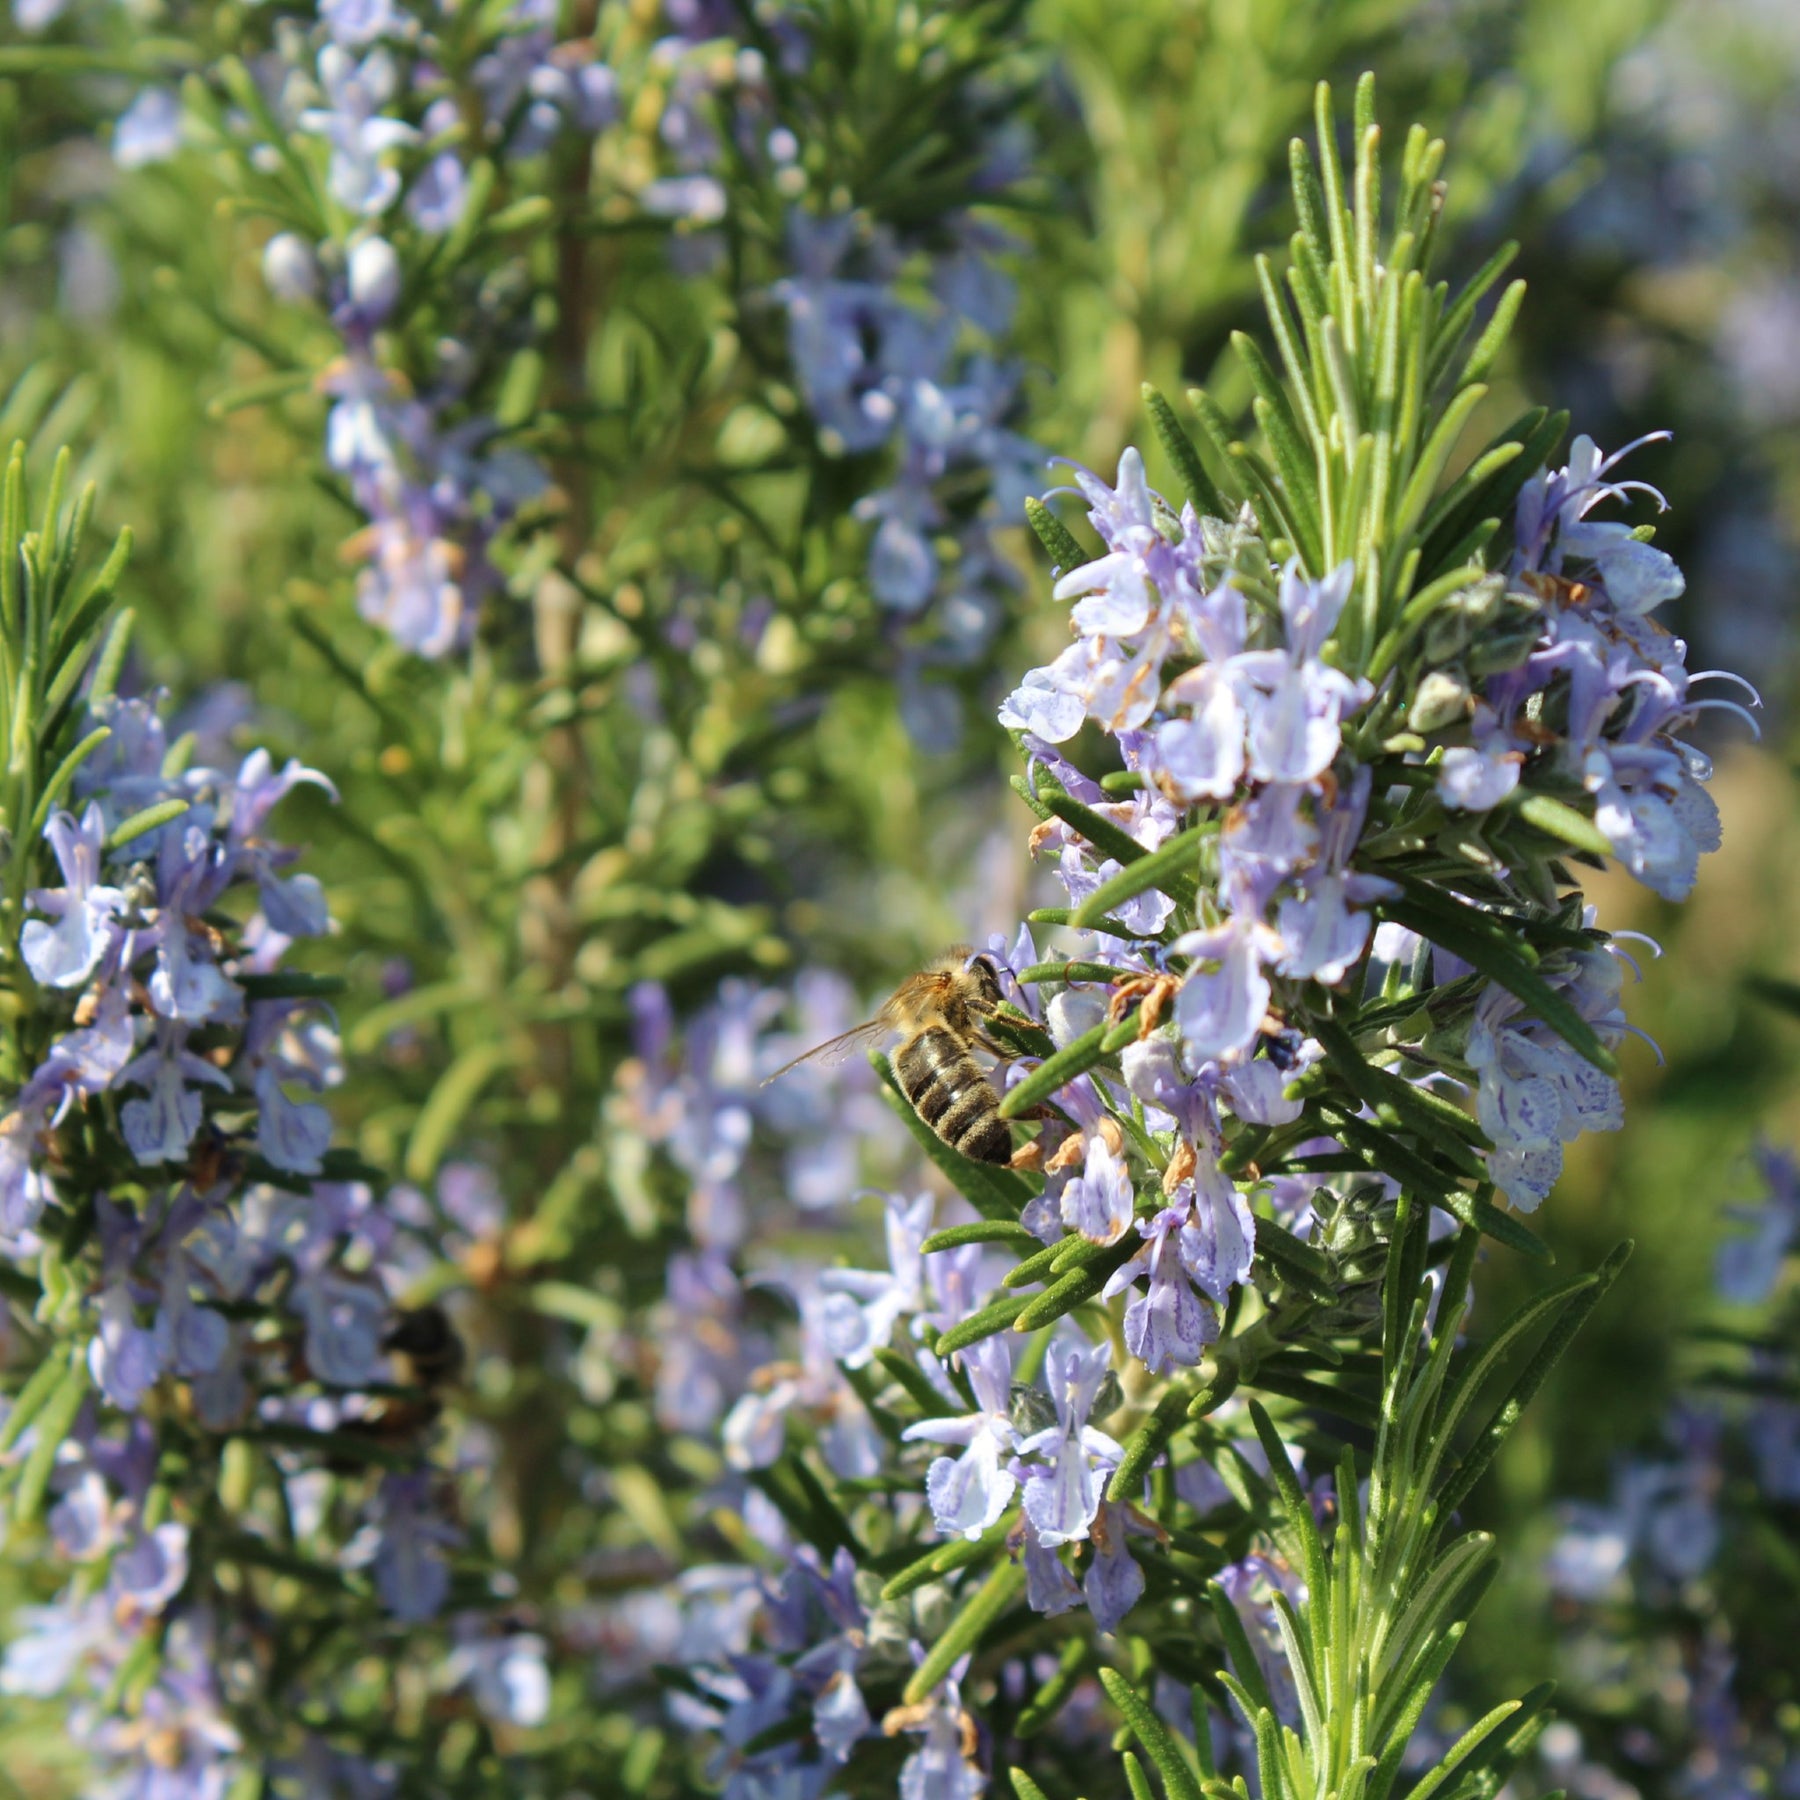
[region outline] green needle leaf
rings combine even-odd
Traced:
[[[892,1602],[957,1570],[985,1560],[1002,1549],[1014,1521],[1008,1515],[974,1541],[961,1537],[948,1544],[934,1544],[922,1555],[886,1582],[881,1591],[883,1601]]]
[[[1439,1503],[1440,1516],[1449,1517],[1473,1489],[1547,1377],[1622,1270],[1634,1250],[1632,1239],[1617,1245],[1590,1279],[1560,1296],[1560,1313],[1539,1349],[1511,1387],[1466,1455],[1444,1477]]]
[[[1157,437],[1181,479],[1184,487],[1197,512],[1203,516],[1229,518],[1233,511],[1206,472],[1196,448],[1166,399],[1154,386],[1145,382],[1141,391]]]
[[[405,1155],[404,1166],[408,1178],[417,1184],[429,1182],[455,1134],[469,1125],[469,1115],[483,1087],[513,1059],[514,1052],[506,1041],[494,1039],[475,1044],[460,1054],[441,1075],[417,1117]]]
[[[1112,915],[1121,905],[1152,888],[1160,889],[1179,905],[1192,905],[1198,889],[1197,857],[1200,845],[1217,831],[1210,823],[1197,825],[1174,835],[1153,852],[1142,852],[1116,875],[1100,885],[1073,913],[1070,923],[1082,929]]]
[[[1162,1778],[1169,1800],[1202,1800],[1199,1785],[1176,1738],[1120,1671],[1102,1667],[1097,1674],[1114,1706],[1120,1711],[1146,1756]]]
[[[902,1696],[907,1704],[919,1704],[936,1688],[963,1654],[976,1650],[983,1635],[1012,1602],[1024,1584],[1024,1569],[1009,1559],[1003,1561],[945,1629],[907,1683]]]
[[[1115,1501],[1133,1501],[1139,1497],[1142,1480],[1186,1420],[1191,1391],[1186,1385],[1171,1383],[1165,1390],[1150,1415],[1125,1443],[1123,1456],[1109,1483],[1107,1497]]]
[[[98,727],[82,739],[60,762],[47,783],[34,809],[27,833],[28,840],[34,842],[41,837],[52,812],[60,802],[75,774],[90,755],[112,736],[110,727]]]
[[[936,1338],[933,1348],[940,1361],[959,1350],[1010,1328],[1029,1302],[1029,1297],[1021,1295],[1006,1295],[994,1301]]]
[[[1133,1233],[1129,1233],[1093,1262],[1063,1274],[1040,1294],[1028,1300],[1013,1320],[1012,1328],[1019,1332],[1034,1330],[1052,1323],[1099,1294],[1116,1269],[1142,1248],[1142,1241]]]
[[[182,816],[190,810],[190,802],[180,799],[168,799],[142,809],[123,820],[106,838],[106,849],[117,850],[146,834]]]
[[[39,1410],[37,1421],[38,1437],[24,1463],[9,1510],[13,1524],[34,1522],[40,1508],[61,1446],[72,1428],[89,1386],[89,1369],[82,1344],[71,1347],[58,1380]]]
[[[1024,505],[1028,522],[1051,558],[1055,571],[1059,576],[1083,565],[1091,559],[1057,516],[1037,498],[1027,496]]]
[[[1095,1026],[1056,1053],[1009,1090],[999,1103],[1002,1118],[1015,1119],[1027,1113],[1069,1081],[1098,1064],[1105,1054],[1103,1047],[1109,1028],[1104,1022]]]
[[[920,1245],[921,1254],[927,1254],[975,1243],[993,1243],[1038,1246],[1038,1240],[1022,1226],[1007,1220],[980,1220],[948,1227],[930,1234]]]
[[[1039,1732],[1057,1716],[1065,1700],[1077,1685],[1091,1662],[1094,1652],[1091,1642],[1085,1636],[1074,1636],[1066,1642],[1060,1655],[1057,1669],[1040,1687],[1021,1712],[1014,1728],[1015,1736],[1027,1738]],[[1015,1770],[1014,1778],[1017,1785],[1018,1775]]]
[[[1040,789],[1040,798],[1049,811],[1071,826],[1102,855],[1130,866],[1152,854],[1119,825],[1088,807],[1045,779]]]
[[[1516,791],[1510,810],[1527,823],[1574,848],[1610,860],[1615,854],[1613,845],[1588,816],[1552,796]]]

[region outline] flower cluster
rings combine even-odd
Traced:
[[[775,289],[787,313],[790,355],[825,451],[837,457],[892,451],[893,477],[857,501],[856,516],[876,523],[869,550],[868,581],[875,600],[897,626],[928,615],[932,629],[927,642],[902,649],[901,700],[916,737],[940,743],[956,729],[921,678],[933,663],[968,664],[992,641],[1019,576],[996,542],[996,529],[1019,519],[1041,453],[1010,426],[1019,408],[1021,369],[965,342],[1001,343],[1011,325],[1016,299],[1012,282],[992,259],[1009,243],[965,213],[933,224],[955,247],[930,256],[923,300],[911,265],[918,249],[887,226],[870,227],[850,213],[819,216],[797,208],[787,218],[788,249],[794,272]]]
[[[76,1107],[117,1089],[119,1129],[137,1164],[154,1169],[195,1159],[198,1139],[219,1154],[234,1135],[217,1121],[254,1097],[256,1154],[274,1172],[319,1175],[330,1136],[329,1116],[316,1101],[295,1101],[290,1087],[319,1092],[342,1078],[335,1037],[316,1000],[260,996],[281,987],[278,964],[293,940],[323,934],[329,927],[322,888],[310,874],[284,874],[298,854],[264,835],[272,809],[299,783],[331,788],[326,778],[291,761],[278,772],[266,751],[251,752],[233,776],[173,757],[157,700],[107,701],[92,720],[111,736],[75,777],[79,812],[56,812],[45,827],[64,885],[32,891],[18,951],[33,981],[63,998],[72,1021],[28,1076],[0,1125],[7,1153],[0,1191],[0,1229],[15,1240],[32,1230],[54,1192],[55,1134]],[[210,920],[236,889],[256,894],[257,908],[233,940]]]
[[[1766,1194],[1758,1204],[1735,1209],[1748,1234],[1728,1237],[1718,1253],[1716,1296],[1740,1324],[1762,1312],[1771,1328],[1746,1334],[1748,1366],[1721,1371],[1682,1397],[1665,1425],[1670,1454],[1631,1458],[1616,1468],[1607,1501],[1565,1503],[1544,1570],[1562,1611],[1561,1657],[1570,1671],[1577,1716],[1586,1719],[1592,1690],[1604,1679],[1625,1693],[1608,1695],[1591,1722],[1588,1744],[1603,1757],[1612,1738],[1632,1761],[1668,1760],[1681,1792],[1717,1800],[1766,1785],[1774,1792],[1793,1781],[1798,1768],[1757,1670],[1735,1680],[1748,1649],[1734,1640],[1734,1609],[1720,1606],[1719,1593],[1729,1585],[1743,1591],[1742,1559],[1755,1557],[1759,1530],[1776,1530],[1800,1500],[1800,1360],[1780,1306],[1770,1310],[1800,1231],[1799,1178],[1792,1156],[1765,1146],[1757,1156]],[[1635,1616],[1644,1676],[1610,1674],[1613,1635],[1620,1616]],[[1600,1726],[1625,1710],[1638,1739]],[[1581,1748],[1580,1732],[1572,1732],[1571,1757]]]
[[[316,377],[331,402],[324,458],[368,522],[352,543],[360,612],[418,655],[440,657],[468,645],[481,606],[504,586],[492,547],[522,510],[551,495],[549,471],[494,415],[496,383],[540,337],[523,265],[497,236],[499,261],[479,270],[467,261],[473,244],[497,213],[495,158],[515,179],[568,140],[584,155],[625,112],[619,73],[592,38],[558,39],[555,0],[529,0],[489,19],[474,46],[424,6],[322,0],[315,15],[284,16],[245,83],[224,77],[222,103],[204,130],[185,133],[178,96],[160,86],[144,89],[116,125],[113,155],[127,169],[173,157],[190,140],[224,151],[237,179],[282,193],[277,213],[312,223],[271,236],[263,252],[264,280],[277,301],[324,314],[342,350]],[[703,121],[712,79],[676,75],[660,133],[677,173],[645,182],[635,201],[656,216],[716,222],[723,199],[709,168],[720,148]],[[696,72],[711,66],[688,46],[699,21],[671,21],[677,28],[650,60]],[[427,351],[408,349],[407,322],[424,305],[435,317]]]
[[[564,131],[593,135],[617,116],[616,77],[585,42],[556,43],[554,6],[535,3],[511,9],[505,29],[456,83],[447,77],[425,21],[396,6],[321,6],[322,37],[311,72],[300,60],[271,73],[281,98],[274,124],[328,146],[327,190],[353,224],[315,244],[289,231],[271,238],[264,254],[265,278],[278,300],[323,306],[344,347],[319,382],[333,402],[327,426],[326,465],[344,479],[369,525],[359,544],[358,610],[419,655],[440,656],[468,644],[480,606],[502,586],[489,552],[496,535],[549,485],[541,464],[506,439],[474,393],[492,342],[525,344],[517,301],[491,280],[471,315],[440,331],[433,368],[410,372],[383,354],[380,334],[418,294],[410,292],[393,227],[404,209],[408,261],[431,262],[469,223],[476,155],[497,153],[509,161],[541,155]],[[274,153],[253,131],[246,152],[253,162]]]
[[[291,1550],[334,1581],[372,1562],[374,1601],[399,1623],[433,1619],[450,1598],[449,1551],[462,1537],[446,1516],[447,1489],[424,1464],[427,1436],[394,1391],[408,1250],[397,1221],[363,1182],[334,1179],[331,1118],[317,1097],[342,1077],[323,981],[281,967],[290,943],[330,929],[321,885],[267,829],[274,807],[299,785],[330,786],[315,772],[255,750],[231,773],[194,762],[195,732],[171,742],[159,697],[95,702],[91,751],[74,775],[74,810],[53,812],[44,833],[62,884],[28,891],[17,957],[36,988],[46,1042],[5,1112],[4,1250],[23,1276],[37,1275],[72,1351],[44,1365],[61,1383],[22,1395],[5,1427],[7,1466],[48,1487],[51,1562],[71,1580],[10,1647],[0,1683],[17,1694],[67,1693],[97,1750],[122,1771],[179,1770],[187,1792],[213,1792],[228,1776],[246,1694],[226,1695],[219,1682],[244,1589],[220,1590],[213,1564],[192,1565],[196,1523],[216,1505],[193,1485],[231,1439],[272,1436]],[[374,1483],[329,1474],[332,1444],[378,1444]],[[246,1543],[265,1527],[244,1496]]]
[[[1136,970],[1170,975],[1170,1005],[1186,1077],[1257,1069],[1256,1046],[1293,1013],[1291,982],[1337,985],[1369,955],[1371,907],[1407,895],[1408,854],[1432,826],[1420,803],[1435,796],[1441,829],[1459,812],[1495,810],[1535,789],[1563,810],[1566,796],[1591,794],[1596,844],[1670,899],[1686,895],[1701,851],[1719,842],[1704,756],[1677,736],[1703,709],[1737,704],[1691,697],[1681,646],[1644,615],[1682,587],[1675,565],[1626,527],[1587,518],[1599,500],[1624,492],[1585,439],[1567,469],[1534,477],[1519,496],[1513,575],[1472,578],[1426,623],[1417,690],[1409,702],[1333,665],[1329,653],[1353,590],[1350,564],[1315,582],[1289,560],[1276,580],[1246,515],[1234,524],[1172,509],[1146,485],[1141,458],[1127,451],[1116,488],[1076,471],[1107,554],[1060,577],[1076,640],[1052,665],[1030,672],[1000,716],[1063,791],[1112,819],[1147,852],[1200,823],[1215,912]],[[1563,1144],[1585,1129],[1616,1129],[1621,1118],[1616,1084],[1503,984],[1489,983],[1468,1018],[1465,1051],[1444,1073],[1477,1089],[1492,1178],[1522,1208],[1539,1204],[1560,1172]],[[1621,956],[1600,938],[1546,961],[1541,976],[1608,1048],[1627,1030],[1619,1003]],[[1139,793],[1116,804],[1054,751],[1091,721],[1113,735]],[[1067,825],[1048,821],[1039,843],[1056,847],[1070,898],[1078,907],[1123,872],[1117,858],[1088,854]],[[1171,895],[1152,887],[1125,899],[1115,916],[1128,937],[1158,935],[1175,908]],[[1469,976],[1472,966],[1439,947],[1420,989]],[[1359,716],[1399,713],[1414,733],[1345,735]],[[1389,967],[1410,966],[1421,939],[1397,938]],[[1130,969],[1135,958],[1116,940],[1091,954]],[[1468,670],[1502,662],[1475,697]]]
[[[1739,703],[1722,697],[1696,697],[1691,690],[1700,683],[1726,681],[1757,697],[1743,677],[1721,671],[1688,672],[1685,645],[1650,618],[1654,609],[1684,592],[1684,576],[1671,559],[1628,525],[1591,518],[1595,507],[1639,489],[1662,501],[1645,483],[1616,480],[1612,471],[1635,444],[1604,458],[1590,439],[1580,437],[1566,468],[1533,476],[1520,496],[1507,584],[1492,583],[1484,596],[1443,628],[1442,649],[1469,628],[1464,620],[1487,606],[1538,619],[1529,653],[1515,666],[1477,678],[1466,657],[1439,666],[1431,695],[1414,702],[1415,714],[1451,705],[1468,711],[1468,742],[1446,749],[1439,768],[1438,794],[1453,809],[1483,814],[1500,805],[1535,774],[1593,797],[1594,820],[1622,867],[1665,899],[1680,900],[1692,890],[1701,854],[1719,848],[1719,812],[1702,785],[1710,775],[1709,759],[1680,736],[1705,709],[1728,709],[1756,725]]]
[[[1292,559],[1281,570],[1273,605],[1253,608],[1237,569],[1258,553],[1252,531],[1199,518],[1190,502],[1179,520],[1147,485],[1141,456],[1126,451],[1114,490],[1083,469],[1076,476],[1107,549],[1105,556],[1062,575],[1056,597],[1080,596],[1070,615],[1077,640],[1050,666],[1030,672],[999,714],[1055,776],[1067,766],[1047,746],[1067,741],[1090,719],[1117,737],[1126,767],[1144,783],[1126,830],[1148,850],[1170,839],[1197,804],[1222,812],[1216,838],[1216,917],[1171,947],[1195,961],[1173,1000],[1188,1075],[1249,1063],[1273,1000],[1270,974],[1336,984],[1362,954],[1370,930],[1369,903],[1398,892],[1392,882],[1349,868],[1367,819],[1371,775],[1335,771],[1346,723],[1371,697],[1369,682],[1343,674],[1321,657],[1351,594],[1350,564],[1315,582]],[[1114,858],[1083,862],[1082,846],[1059,831],[1065,883],[1077,905],[1120,871]],[[1146,937],[1160,930],[1174,903],[1155,891],[1137,900],[1132,927]],[[1091,804],[1100,792],[1090,780],[1076,796]]]

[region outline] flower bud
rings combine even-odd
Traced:
[[[1471,643],[1467,656],[1467,665],[1472,675],[1483,676],[1514,668],[1526,660],[1537,643],[1541,628],[1536,608],[1522,602],[1523,596],[1508,594],[1506,607],[1496,622]]]
[[[319,291],[319,275],[318,266],[311,247],[295,233],[283,232],[270,239],[264,251],[263,270],[265,281],[271,293],[278,299],[294,303],[302,303],[316,298]]]
[[[379,236],[362,240],[351,250],[348,265],[348,286],[350,302],[368,323],[378,324],[391,313],[399,297],[401,275],[398,258],[391,245]]]
[[[1448,670],[1434,670],[1424,677],[1408,711],[1408,723],[1414,731],[1427,735],[1444,728],[1468,716],[1471,700],[1469,688],[1460,675]]]
[[[1475,634],[1490,623],[1498,612],[1505,589],[1505,578],[1498,574],[1490,574],[1449,596],[1428,621],[1424,641],[1426,660],[1439,664],[1461,653]]]

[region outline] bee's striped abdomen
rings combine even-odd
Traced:
[[[972,1160],[1000,1164],[1008,1163],[1014,1150],[1010,1132],[998,1112],[997,1098],[983,1071],[960,1039],[948,1029],[932,1025],[899,1047],[893,1065],[901,1090],[917,1112],[942,1140]]]

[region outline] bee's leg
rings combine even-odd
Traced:
[[[1043,1167],[1044,1147],[1043,1135],[1041,1134],[1021,1145],[1015,1152],[1007,1165],[1014,1169],[1034,1171]],[[1046,1104],[1040,1104],[1026,1110],[1014,1123],[1033,1122],[1051,1123],[1061,1118],[1056,1109]]]

